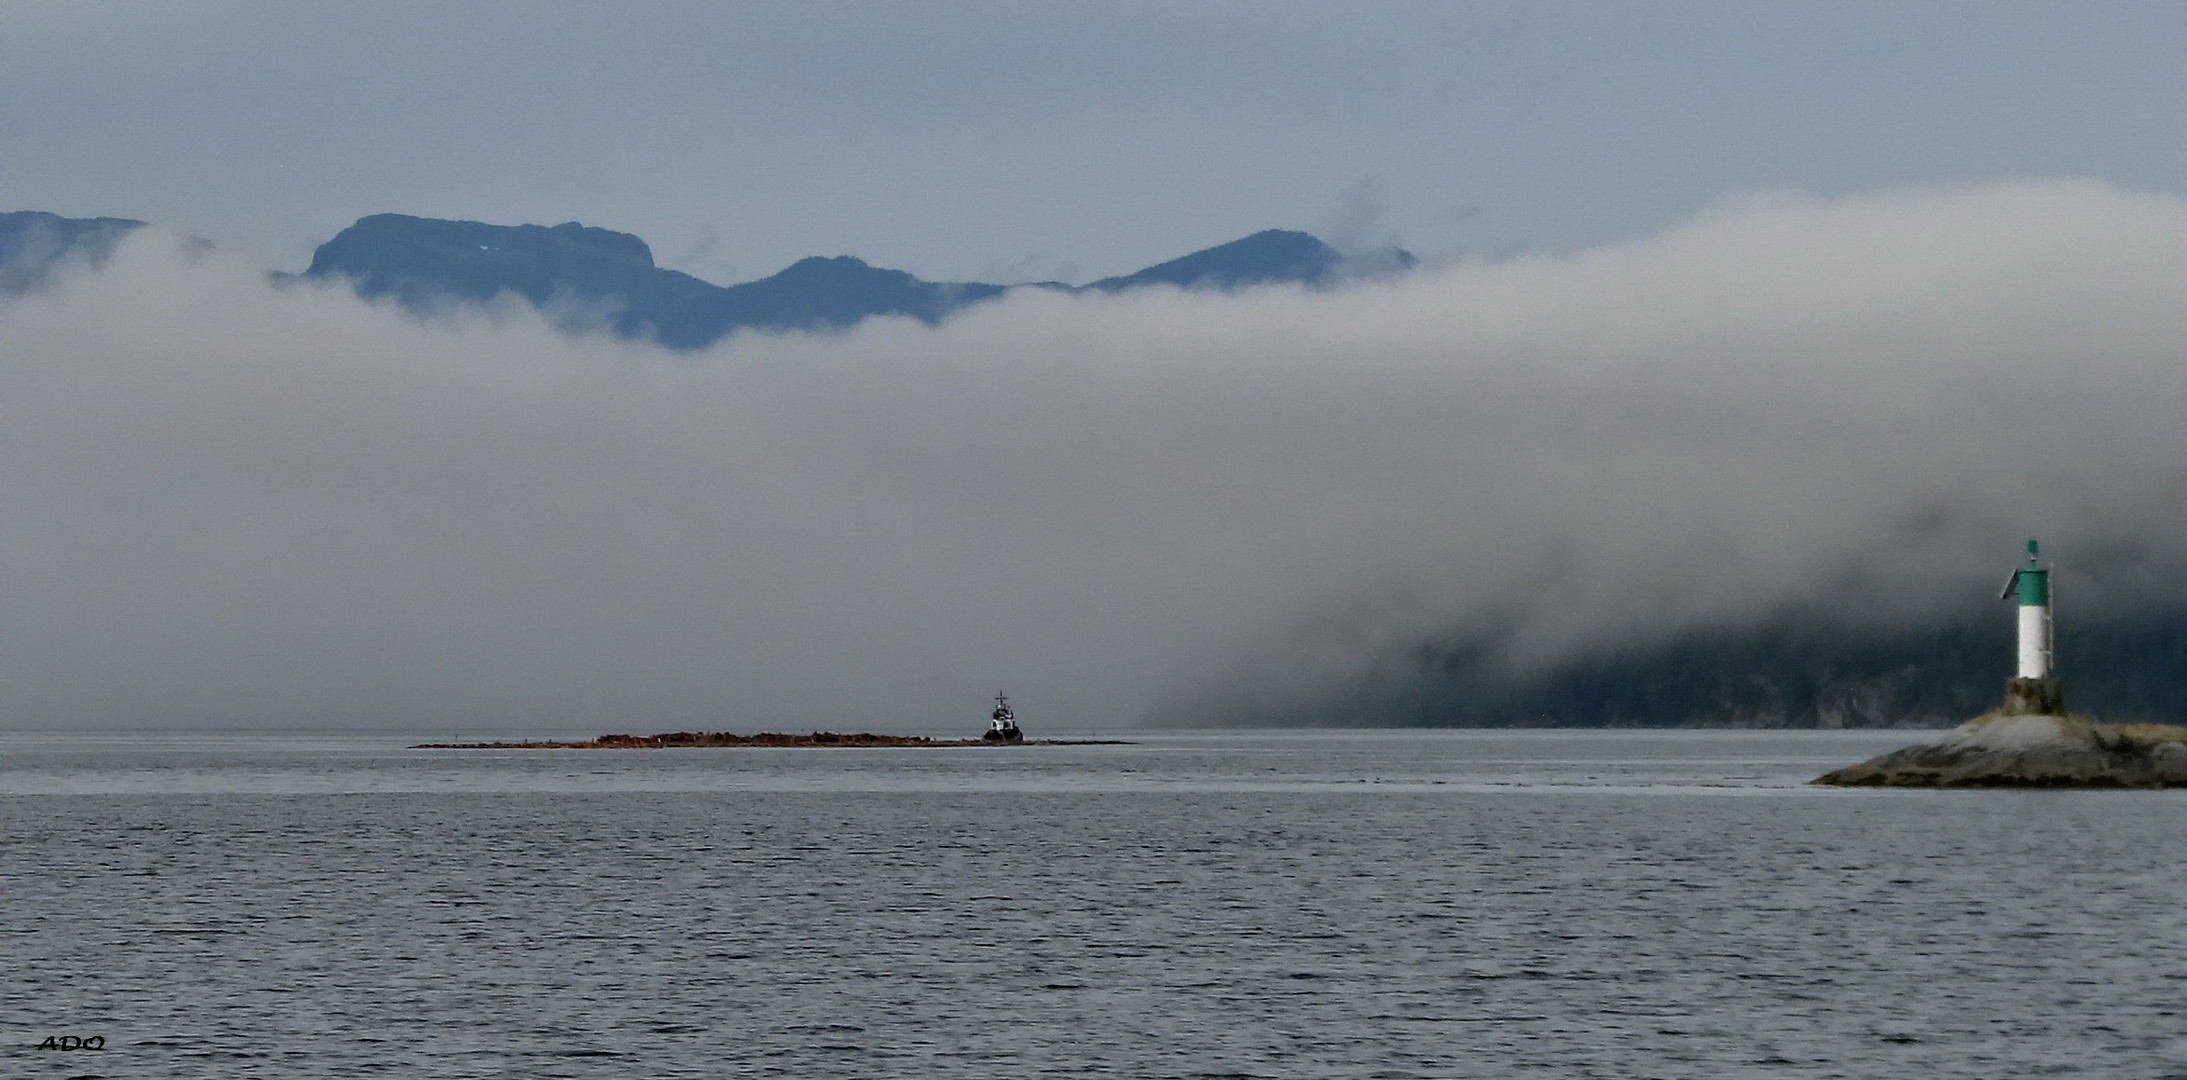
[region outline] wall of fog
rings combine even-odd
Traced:
[[[425,322],[142,233],[106,263],[0,305],[0,724],[11,728],[292,726],[395,730],[915,729],[978,724],[984,697],[1005,688],[1044,729],[1115,728],[1222,694],[1300,694],[1438,635],[1491,627],[1514,665],[1818,607],[1877,624],[1916,621],[1993,596],[2027,536],[2043,537],[2073,604],[2177,603],[2187,548],[2187,203],[2083,182],[1901,191],[1828,203],[1789,196],[1736,199],[1669,232],[1573,256],[1463,265],[1331,293],[1275,288],[1242,294],[1014,295],[937,327],[877,320],[845,334],[736,338],[700,355],[557,331],[518,304]]]

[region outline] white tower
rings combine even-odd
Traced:
[[[2049,571],[2038,564],[2038,543],[2031,539],[2027,544],[2028,564],[2014,571],[2000,599],[2018,596],[2017,677],[2024,679],[2043,679],[2051,677],[2053,670],[2053,635],[2048,578]]]
[[[2054,671],[2054,644],[2049,571],[2039,563],[2037,542],[2031,539],[2027,544],[2028,562],[2009,578],[2001,598],[2017,598],[2017,675],[2008,682],[2002,712],[2007,715],[2066,715],[2062,692]]]

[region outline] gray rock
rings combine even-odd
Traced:
[[[1840,786],[2118,788],[2187,786],[2187,728],[2164,725],[2106,725],[2071,716],[1989,714],[1959,726],[1935,741],[1902,749],[1819,777],[1813,783]]]

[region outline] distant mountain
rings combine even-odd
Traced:
[[[699,348],[737,329],[794,330],[843,328],[871,315],[905,315],[932,323],[967,303],[1000,294],[998,285],[927,283],[900,271],[875,268],[853,258],[808,258],[767,279],[724,288],[655,264],[649,247],[636,236],[576,224],[507,226],[382,214],[363,218],[317,249],[305,278],[346,278],[365,298],[391,298],[412,310],[435,310],[453,302],[476,302],[511,292],[570,324],[605,323],[621,336],[653,338],[673,348]]]
[[[426,314],[512,295],[538,308],[566,330],[605,328],[622,337],[650,339],[677,349],[701,348],[739,330],[792,331],[844,329],[873,316],[909,317],[933,325],[970,306],[1022,287],[1112,293],[1155,286],[1223,292],[1277,283],[1325,287],[1356,279],[1391,276],[1414,268],[1416,259],[1392,247],[1348,257],[1302,231],[1269,230],[1124,275],[1077,287],[1048,281],[1026,285],[932,282],[846,256],[805,258],[767,278],[724,287],[656,265],[649,245],[634,235],[576,224],[510,226],[379,213],[363,218],[318,248],[302,278],[346,280],[360,295]],[[0,214],[0,295],[24,293],[47,282],[55,268],[73,257],[96,266],[144,222],[118,218],[74,218],[30,211]]]
[[[651,338],[673,348],[701,348],[736,330],[827,330],[847,328],[871,316],[909,316],[929,324],[1016,287],[975,282],[937,283],[846,256],[805,258],[769,278],[723,287],[655,265],[649,248],[639,237],[576,224],[507,226],[382,214],[363,218],[318,249],[304,277],[346,279],[367,299],[390,298],[412,310],[429,311],[514,293],[573,329],[603,324],[622,336]],[[1414,258],[1397,248],[1352,261],[1305,233],[1272,230],[1083,288],[1107,293],[1151,285],[1227,290],[1272,283],[1331,284],[1372,270],[1384,274],[1410,269]]]
[[[1085,288],[1109,292],[1154,285],[1225,291],[1276,283],[1330,285],[1352,276],[1386,276],[1412,269],[1418,261],[1403,249],[1385,249],[1360,260],[1350,259],[1308,233],[1268,229],[1236,241],[1203,250],[1126,275],[1096,281]]]
[[[70,258],[79,258],[94,266],[106,260],[122,238],[146,223],[122,218],[69,218],[37,211],[0,213],[0,295],[20,294],[34,289],[48,281],[54,268]]]
[[[904,315],[933,325],[962,307],[1001,295],[1007,287],[981,283],[938,283],[925,281],[903,271],[873,267],[854,257],[806,257],[768,278],[724,288],[726,322],[721,332],[748,326],[773,329],[844,328],[872,315]]]

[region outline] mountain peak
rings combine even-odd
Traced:
[[[1270,229],[1140,270],[1133,274],[1096,281],[1086,288],[1107,292],[1154,285],[1223,291],[1274,283],[1330,284],[1339,277],[1347,261],[1342,254],[1309,233],[1289,230]]]
[[[857,257],[845,256],[810,256],[799,260],[767,279],[821,279],[853,277],[869,274],[883,274],[900,275],[907,278],[912,276],[902,271],[876,269]]]
[[[411,259],[425,258],[443,262],[468,262],[482,267],[498,263],[539,262],[568,266],[601,261],[650,271],[655,265],[649,246],[637,236],[570,222],[550,227],[535,225],[502,226],[470,221],[435,219],[383,212],[362,218],[317,250],[306,276],[327,276],[380,266],[389,256],[399,253]]]

